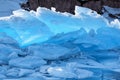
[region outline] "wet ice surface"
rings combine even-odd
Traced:
[[[107,21],[101,16],[89,9],[80,7],[81,8],[77,7],[76,10],[76,15],[72,15],[67,13],[62,13],[51,11],[47,9],[43,8],[38,8],[37,12],[33,11],[29,12],[22,10],[18,10],[13,12],[14,15],[12,15],[9,17],[4,18],[0,18],[0,79],[3,80],[119,80],[120,70],[120,53],[120,38],[119,21],[116,20],[111,23],[107,23]]]

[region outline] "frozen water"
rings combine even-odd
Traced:
[[[120,53],[120,35],[119,37],[120,31],[120,25],[119,27],[120,22],[117,19],[109,23],[108,22],[105,18],[97,14],[96,12],[89,9],[80,7],[76,7],[75,14],[76,15],[74,15],[67,13],[63,13],[57,12],[54,10],[52,11],[45,8],[38,7],[37,12],[33,11],[27,12],[29,11],[22,10],[22,9],[14,11],[12,16],[6,17],[1,17],[0,20],[0,79],[3,80],[119,80],[120,58],[119,51]]]
[[[22,10],[20,10],[14,11],[12,16],[6,18],[2,18],[0,19],[1,31],[6,33],[13,38],[18,41],[18,43],[22,46],[26,46],[30,44],[43,42],[49,39],[50,37],[55,35],[59,33],[66,33],[76,31],[81,29],[82,28],[87,32],[91,31],[91,28],[95,32],[101,28],[118,27],[119,27],[119,23],[119,21],[111,22],[112,25],[108,24],[108,21],[104,18],[96,13],[96,12],[89,9],[80,7],[76,7],[76,14],[74,15],[66,13],[61,13],[49,10],[45,8],[38,8],[36,13],[33,11],[29,12]],[[118,25],[114,25],[117,24],[118,24]],[[29,25],[29,29],[28,27]],[[88,14],[85,14],[86,13]],[[3,25],[5,26],[2,26]]]
[[[37,45],[29,46],[28,49],[29,53],[33,53],[32,57],[33,56],[37,56],[40,57],[44,59],[47,59],[52,60],[57,59],[62,56],[66,55],[70,55],[71,51],[70,49],[64,47],[54,44],[44,44],[42,45]]]
[[[70,66],[66,66],[66,67],[50,67],[50,68],[48,68],[48,73],[50,73],[52,75],[56,76],[56,77],[63,77],[63,78],[80,78],[80,79],[92,76],[93,73],[89,71],[83,69],[76,69],[74,70],[75,67],[72,68],[70,68]],[[73,71],[75,71],[73,72]],[[73,70],[73,71],[72,70]]]
[[[96,12],[89,9],[76,6],[75,15],[75,16],[70,14],[64,13],[53,12],[45,8],[38,8],[37,11],[36,15],[38,19],[45,23],[50,27],[51,31],[55,33],[59,33],[63,32],[66,33],[71,31],[75,31],[81,28],[83,28],[88,31],[91,29],[95,29],[95,30],[101,27],[106,27],[108,26],[105,19],[101,16],[96,13]],[[84,14],[87,13],[89,14]],[[86,23],[87,21],[87,25]]]
[[[13,59],[9,61],[9,65],[12,66],[23,68],[29,68],[27,69],[32,68],[36,68],[41,66],[42,65],[46,64],[46,61],[45,61],[38,57],[28,56],[27,57],[21,58],[19,58]]]
[[[7,19],[5,24],[2,23],[4,19],[4,18],[0,21],[1,23],[1,29],[3,29],[2,32],[6,32],[6,34],[12,37],[16,40],[17,40],[20,45],[22,46],[26,46],[26,45],[35,43],[44,41],[48,39],[49,37],[53,35],[52,33],[47,26],[47,25],[37,19],[30,14],[28,14],[30,13],[24,10],[17,10],[19,11],[14,11],[12,16],[8,18]],[[2,25],[6,25],[6,26],[2,26]],[[6,27],[7,25],[9,27]],[[29,29],[28,27],[29,25]],[[8,29],[5,29],[6,28]]]

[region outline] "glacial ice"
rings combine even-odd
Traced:
[[[72,52],[70,49],[58,45],[55,45],[55,44],[42,44],[42,45],[33,45],[33,46],[30,46],[28,47],[28,51],[30,53],[30,52],[33,53],[31,54],[32,56],[38,56],[44,59],[49,59],[50,60],[58,59],[60,57],[65,55],[70,55],[71,52]],[[33,54],[33,55],[32,54]]]
[[[19,58],[13,59],[9,61],[9,65],[11,66],[23,68],[29,68],[27,69],[32,68],[33,69],[41,66],[42,65],[47,64],[45,63],[47,62],[42,59],[38,57],[31,56],[27,56],[23,58]]]
[[[119,47],[120,45],[120,38],[119,34],[120,34],[119,24],[120,24],[119,20],[116,20],[109,23],[105,18],[97,14],[96,12],[89,9],[80,7],[76,7],[75,15],[74,15],[67,13],[62,13],[54,11],[48,10],[49,9],[38,7],[37,12],[33,11],[27,12],[29,11],[21,10],[21,9],[13,12],[13,15],[12,15],[8,17],[1,17],[0,20],[0,79],[3,80],[102,80],[100,79],[107,80],[114,80],[114,79],[118,80],[119,78],[120,70],[119,72],[120,67],[119,63],[120,57],[119,53],[120,51]]]

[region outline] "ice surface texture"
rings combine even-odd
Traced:
[[[95,12],[87,8],[78,7],[77,6],[75,11],[75,15],[74,15],[67,13],[62,13],[54,11],[48,10],[49,9],[38,7],[37,12],[33,11],[28,12],[24,10],[19,9],[21,10],[14,11],[12,16],[6,17],[1,17],[0,20],[0,79],[3,80],[102,80],[111,80],[115,79],[117,80],[119,79],[120,69],[119,53],[120,51],[119,46],[120,48],[120,27],[120,23],[117,19],[109,23],[106,19]]]

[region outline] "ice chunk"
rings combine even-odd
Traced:
[[[100,42],[96,39],[94,37],[87,35],[85,35],[80,37],[73,43],[80,44],[85,44],[98,45]]]
[[[120,30],[119,29],[108,27],[110,28],[105,27],[107,28],[101,28],[97,30],[97,35],[94,37],[100,41],[100,43],[99,48],[102,49],[111,49],[117,47],[119,47],[120,44],[119,39],[120,41],[120,37],[119,33],[120,35]]]
[[[4,63],[5,65],[7,61],[8,63],[9,57],[9,56],[12,52],[16,52],[17,54],[22,53],[22,51],[18,49],[13,47],[13,46],[2,44],[0,44],[0,61],[1,59]]]
[[[2,43],[10,43],[15,45],[16,44],[12,42],[15,42],[15,39],[17,43],[20,42],[21,42],[20,36],[18,35],[16,31],[12,28],[11,27],[9,23],[6,21],[10,18],[1,18],[0,21],[0,32],[1,40],[2,42],[0,43],[4,42]],[[10,41],[8,41],[9,38]],[[17,40],[18,40],[18,41],[17,42]]]
[[[31,74],[35,72],[34,70],[26,69],[20,69],[19,76],[29,76],[27,75]]]
[[[66,78],[73,78],[80,79],[90,77],[93,75],[93,72],[86,70],[77,68],[77,66],[72,65],[68,65],[65,67],[51,67],[47,69],[49,70],[47,70],[49,74],[57,77]],[[73,68],[73,66],[74,66],[74,67]]]
[[[8,59],[13,59],[18,58],[18,54],[16,52],[12,52],[8,57]]]
[[[76,13],[75,17],[74,15],[63,13],[63,14],[56,12],[51,11],[45,8],[40,8],[40,6],[37,10],[36,17],[43,22],[48,25],[52,32],[57,33],[63,33],[61,32],[67,33],[73,31],[80,30],[78,29],[83,28],[88,31],[91,29],[95,29],[96,30],[101,27],[108,27],[107,23],[106,23],[107,21],[101,16],[91,10],[87,8],[80,7],[76,7]],[[77,15],[77,13],[78,12],[80,13],[85,12],[82,14]],[[90,14],[86,14],[86,12],[88,13]],[[80,12],[81,10],[82,12]],[[76,18],[76,14],[77,16]]]
[[[46,40],[51,36],[53,35],[51,31],[49,29],[47,25],[40,21],[36,18],[33,16],[28,12],[24,10],[19,10],[12,12],[14,13],[13,17],[12,15],[11,18],[8,20],[11,27],[16,31],[19,36],[21,40],[20,44],[24,46],[25,45],[31,44],[39,42],[42,42]],[[19,41],[18,39],[17,41]]]
[[[108,25],[108,21],[101,16],[99,15],[95,12],[87,8],[80,7],[76,7],[76,14],[74,15],[66,13],[61,13],[49,10],[48,9],[39,7],[37,10],[37,12],[31,11],[29,12],[24,10],[20,10],[14,11],[12,16],[5,18],[1,18],[0,21],[0,26],[1,31],[5,32],[6,33],[13,38],[18,41],[18,43],[22,46],[31,45],[29,44],[39,43],[43,42],[47,40],[51,37],[59,33],[66,33],[76,31],[81,29],[82,28],[88,32],[92,29],[96,31],[96,30],[100,28],[108,27],[111,25]]]
[[[41,45],[33,45],[28,47],[29,53],[33,53],[33,56],[37,56],[42,58],[45,59],[51,59],[49,60],[57,59],[62,56],[67,54],[71,54],[70,53],[71,50],[67,48],[54,44],[43,44]]]
[[[4,74],[0,74],[0,79],[5,79],[6,77]]]
[[[80,28],[82,29],[76,31],[70,32],[65,34],[65,33],[58,34],[54,36],[47,41],[46,42],[54,43],[59,44],[59,43],[72,42],[77,39],[81,36],[83,36],[87,34],[86,30],[84,28]]]
[[[78,76],[76,74],[69,71],[65,68],[63,67],[49,67],[51,68],[47,68],[49,69],[47,70],[49,74],[50,74],[57,77],[68,78],[76,78]]]
[[[6,71],[6,75],[7,77],[16,78],[25,76],[29,76],[28,75],[33,73],[34,71],[35,70],[26,69],[14,68],[10,68],[12,69],[8,69],[7,73]]]
[[[2,79],[5,80],[46,80],[44,78],[40,77],[25,77],[23,78],[10,79]]]
[[[46,61],[45,61],[38,57],[30,56],[28,56],[26,57],[13,59],[9,61],[9,65],[12,66],[23,68],[36,68],[41,66],[42,65],[46,64]]]
[[[15,46],[18,46],[17,41],[15,40],[4,32],[0,32],[0,43],[3,44],[7,44]]]
[[[19,73],[19,69],[15,68],[11,68],[13,69],[9,69],[7,72],[6,76],[9,77],[18,77]]]
[[[120,21],[118,19],[114,19],[116,20],[111,21],[110,25],[113,27],[120,29]]]

